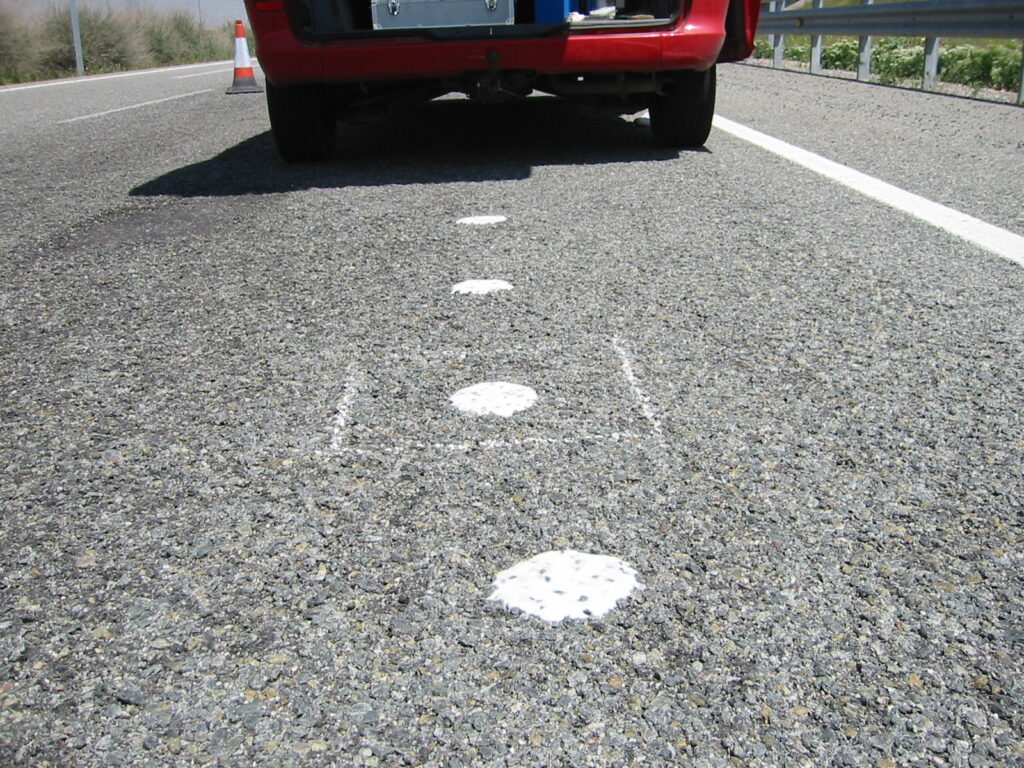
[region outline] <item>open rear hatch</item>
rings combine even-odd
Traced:
[[[382,35],[415,31],[433,37],[448,37],[470,35],[505,36],[537,36],[575,28],[629,28],[666,25],[678,18],[681,0],[297,0],[289,4],[291,22],[298,37],[309,40],[319,40]]]

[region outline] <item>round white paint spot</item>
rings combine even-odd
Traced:
[[[508,608],[516,608],[546,621],[557,622],[566,619],[582,619],[602,617],[615,607],[617,602],[643,586],[637,580],[637,572],[627,563],[616,557],[583,553],[572,550],[544,552],[497,574],[494,581],[494,590],[488,599],[501,602]]]
[[[471,279],[459,283],[453,286],[451,292],[454,294],[463,294],[482,295],[500,291],[509,290],[513,288],[512,284],[504,280],[492,279]]]
[[[492,415],[507,417],[533,406],[537,400],[537,394],[532,388],[506,382],[485,382],[459,390],[450,397],[450,403],[459,410],[481,416]]]
[[[507,220],[505,216],[499,215],[477,215],[458,219],[457,223],[461,224],[481,226],[482,225],[492,225],[502,223]]]

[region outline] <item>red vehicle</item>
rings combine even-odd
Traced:
[[[245,0],[259,61],[266,76],[269,117],[277,148],[288,162],[323,159],[333,153],[337,121],[370,119],[402,106],[458,91],[485,103],[524,98],[535,90],[560,97],[588,100],[628,115],[649,108],[654,141],[669,148],[702,146],[710,131],[715,99],[716,63],[740,60],[751,54],[761,0]]]

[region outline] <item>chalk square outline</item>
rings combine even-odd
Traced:
[[[663,435],[663,426],[651,400],[637,375],[625,340],[617,334],[611,337],[609,345],[619,359],[619,368],[641,416],[650,426],[646,434],[628,431],[590,432],[564,437],[531,437],[491,440],[470,440],[459,442],[428,442],[402,438],[384,446],[344,445],[348,424],[358,396],[359,386],[364,374],[352,364],[348,367],[343,391],[330,424],[330,443],[326,453],[330,455],[396,455],[411,451],[459,452],[468,453],[477,450],[492,450],[498,448],[524,448],[551,445],[576,445],[592,443],[638,442]]]

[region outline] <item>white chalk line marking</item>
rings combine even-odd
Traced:
[[[925,198],[806,150],[722,117],[715,114],[713,125],[719,129],[841,184],[870,198],[896,209],[1018,264],[1024,266],[1024,237],[981,220],[960,211]]]
[[[175,71],[212,66],[217,66],[232,62],[232,60],[222,60],[224,61],[206,62],[197,64],[181,65],[118,73],[79,77],[72,77],[38,83],[10,86],[0,88],[0,94],[18,91],[66,85],[77,85],[106,80],[133,77],[144,75],[159,74]]]
[[[330,453],[339,454],[351,454],[363,456],[398,455],[413,451],[424,451],[454,453],[466,453],[477,450],[513,449],[559,445],[576,445],[590,443],[612,443],[628,441],[640,441],[645,439],[644,435],[628,432],[614,432],[606,434],[585,434],[568,437],[527,437],[510,440],[481,440],[477,441],[429,443],[411,440],[400,440],[388,446],[366,447],[331,445]]]
[[[612,341],[612,346],[620,359],[622,371],[628,383],[634,398],[637,402],[644,417],[651,425],[653,432],[658,435],[662,435],[662,424],[655,411],[650,399],[642,387],[639,380],[634,371],[631,360],[625,349],[623,340],[616,335]]]
[[[626,441],[640,442],[649,436],[634,432],[588,433],[566,437],[526,437],[509,440],[472,440],[460,442],[426,442],[402,438],[387,446],[374,446],[364,447],[343,445],[347,428],[361,379],[361,374],[350,366],[344,385],[343,391],[330,424],[330,442],[327,454],[350,454],[364,456],[399,455],[412,451],[426,451],[456,453],[466,453],[477,450],[512,449],[543,446],[564,445],[577,445],[589,443],[614,443]],[[645,419],[650,424],[653,433],[660,436],[663,431],[662,423],[635,373],[631,360],[620,337],[614,336],[612,346],[620,360],[620,368]],[[323,451],[315,451],[315,455],[323,455]]]
[[[66,124],[74,122],[108,115],[116,113],[170,101],[189,97],[212,91],[214,89],[204,89],[196,91],[145,102],[127,106],[58,121],[58,124]]]
[[[339,452],[342,448],[342,444],[347,426],[350,420],[352,407],[358,392],[358,387],[362,377],[351,365],[346,377],[342,396],[337,405],[334,417],[331,422],[331,434],[330,451]]]

